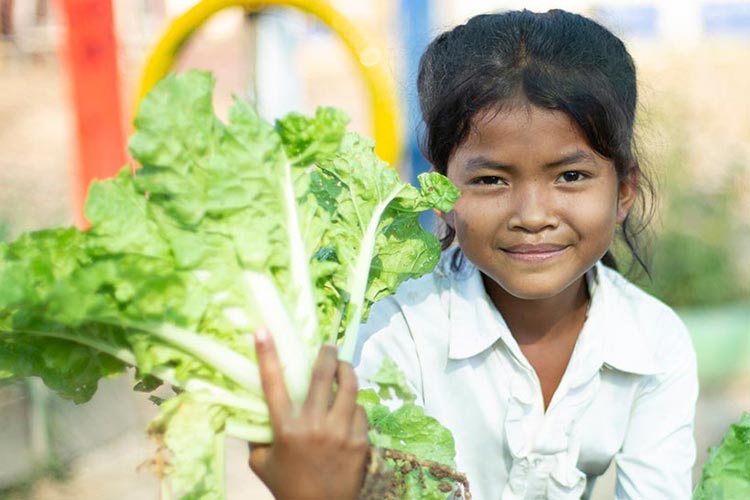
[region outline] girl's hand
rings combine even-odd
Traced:
[[[321,499],[355,499],[363,481],[369,444],[367,419],[363,408],[356,404],[357,386],[356,376],[350,364],[338,361],[336,349],[330,345],[322,347],[312,372],[309,391],[302,407],[295,410],[290,400],[283,377],[282,368],[273,342],[267,330],[259,330],[255,336],[255,344],[262,384],[270,414],[273,442],[269,445],[251,445],[249,465],[278,500]],[[334,379],[339,386],[333,398],[333,385]]]

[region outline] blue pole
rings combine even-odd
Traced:
[[[419,150],[417,132],[421,123],[416,87],[416,82],[420,57],[431,40],[433,21],[431,15],[430,0],[400,0],[400,24],[404,45],[406,50],[404,79],[401,87],[405,89],[407,122],[405,159],[410,173],[409,180],[416,185],[418,175],[429,170],[430,166]],[[434,216],[430,213],[423,213],[419,220],[425,228],[434,228]]]
[[[432,21],[430,13],[430,0],[400,0],[401,14],[401,31],[406,51],[404,85],[406,95],[407,117],[407,135],[406,146],[407,150],[406,159],[410,167],[410,180],[415,183],[417,175],[429,169],[429,165],[419,151],[416,132],[421,120],[416,89],[416,81],[418,70],[419,60],[430,40]]]

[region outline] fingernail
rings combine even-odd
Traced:
[[[262,327],[257,330],[256,329],[255,336],[256,342],[263,344],[263,343],[267,343],[269,339],[269,334],[268,330],[264,327]]]

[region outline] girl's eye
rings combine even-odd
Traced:
[[[561,174],[558,179],[562,182],[566,183],[579,181],[585,179],[586,175],[579,171],[566,171]]]
[[[494,185],[505,184],[505,180],[501,177],[495,176],[486,176],[478,178],[474,181],[476,184],[485,185]]]

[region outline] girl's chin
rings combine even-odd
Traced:
[[[571,287],[577,280],[570,281],[562,279],[557,279],[547,276],[540,276],[536,277],[530,277],[517,281],[494,280],[485,276],[485,285],[491,297],[498,293],[518,300],[535,301],[542,301],[552,299],[559,296]],[[494,283],[488,287],[488,280],[494,281]],[[493,287],[495,290],[488,289]]]

